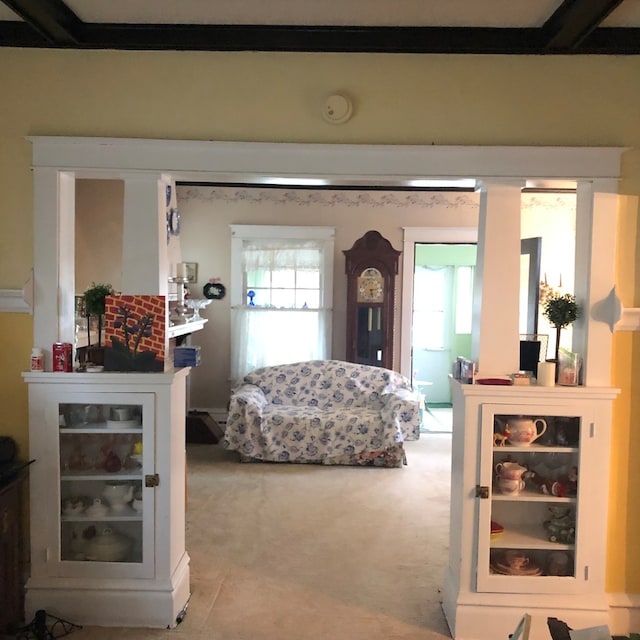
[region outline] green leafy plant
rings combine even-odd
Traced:
[[[105,298],[113,292],[112,284],[98,283],[93,282],[91,287],[86,290],[83,295],[85,308],[85,311],[88,317],[96,317],[98,325],[98,346],[102,345],[102,318],[105,313]],[[91,346],[90,335],[88,345]]]
[[[560,344],[560,337],[561,329],[566,327],[573,323],[581,315],[581,307],[576,303],[575,296],[567,293],[568,294],[556,294],[549,297],[545,302],[543,308],[543,315],[548,319],[550,324],[556,329],[556,336],[555,359],[558,363]]]

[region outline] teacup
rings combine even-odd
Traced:
[[[127,421],[133,419],[133,408],[126,406],[119,406],[117,407],[111,407],[110,412],[110,419],[116,421]]]
[[[506,461],[502,462],[498,462],[495,466],[496,474],[501,478],[513,480],[519,480],[527,469],[528,468],[512,461]]]

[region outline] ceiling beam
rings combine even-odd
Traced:
[[[571,50],[577,48],[623,0],[564,0],[558,8],[542,27],[541,31],[546,48],[550,50]]]
[[[81,36],[83,24],[79,18],[60,0],[0,0],[42,36],[50,45],[67,46],[79,45],[82,41]]]

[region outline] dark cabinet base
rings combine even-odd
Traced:
[[[24,621],[24,588],[20,573],[20,505],[19,492],[21,480],[17,478],[0,487],[0,604],[0,633],[11,631],[23,625]]]

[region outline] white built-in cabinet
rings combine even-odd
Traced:
[[[63,373],[29,372],[23,375],[29,387],[30,453],[35,462],[31,465],[31,574],[26,587],[26,617],[30,620],[38,609],[74,623],[107,626],[172,627],[182,619],[189,599],[189,557],[185,547],[185,383],[189,368],[160,373]]]
[[[576,629],[608,623],[608,606],[604,590],[611,417],[611,407],[618,390],[608,388],[466,385],[453,380],[453,437],[451,499],[451,546],[443,596],[445,614],[456,640],[507,638],[525,612],[537,618],[541,637],[548,637],[546,618],[554,615]],[[536,421],[536,439],[527,445],[508,438],[510,426],[524,420]],[[512,463],[513,479],[503,477],[504,463]]]

